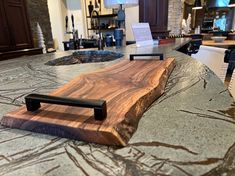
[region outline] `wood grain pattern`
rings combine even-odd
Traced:
[[[168,58],[163,61],[155,60],[136,60],[132,61],[126,60],[121,61],[114,65],[96,72],[91,73],[79,76],[49,95],[75,98],[94,99],[99,99],[106,100],[107,104],[107,118],[103,121],[95,121],[93,117],[93,110],[84,108],[72,107],[59,105],[43,104],[41,108],[35,112],[28,112],[25,106],[7,114],[1,119],[1,124],[13,128],[17,128],[36,132],[43,133],[92,142],[101,144],[125,146],[137,128],[139,120],[148,107],[163,93],[168,78],[175,65],[173,58]]]

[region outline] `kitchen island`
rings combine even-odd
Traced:
[[[70,66],[47,66],[45,63],[56,58],[71,54],[72,51],[47,54],[29,57],[24,57],[0,62],[0,117],[24,104],[24,97],[30,93],[49,93],[79,75],[105,68],[118,62],[123,59],[129,59],[129,54],[144,53],[164,53],[164,57],[174,57],[176,61],[176,66],[169,78],[164,94],[145,112],[139,123],[138,128],[126,146],[122,148],[106,146],[67,139],[20,130],[0,127],[0,175],[12,176],[67,175],[65,176],[96,175],[167,175],[177,176],[200,175],[212,176],[225,174],[232,176],[235,172],[235,105],[233,99],[218,77],[204,65],[184,54],[175,50],[189,41],[186,39],[177,39],[175,43],[158,46],[137,48],[132,45],[115,50],[115,48],[107,48],[125,54],[123,58],[108,62],[68,65]]]
[[[230,48],[235,46],[235,40],[225,40],[222,42],[215,42],[212,40],[203,40],[202,43],[202,45],[209,46],[222,47],[226,48]]]

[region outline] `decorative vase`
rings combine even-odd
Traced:
[[[46,49],[45,42],[42,30],[38,22],[37,24],[37,35],[38,43],[38,47],[43,49],[43,53],[46,53]]]

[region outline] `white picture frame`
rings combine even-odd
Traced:
[[[133,24],[132,25],[132,29],[134,37],[136,42],[136,46],[138,47],[152,45],[154,44],[150,28],[149,23],[135,23]]]

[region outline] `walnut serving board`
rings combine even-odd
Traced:
[[[52,96],[75,98],[105,100],[107,105],[107,115],[106,119],[99,121],[94,119],[94,113],[92,109],[51,104],[42,103],[40,109],[33,112],[27,111],[25,106],[7,114],[2,118],[1,123],[4,126],[26,130],[80,140],[102,144],[111,145],[125,146],[137,128],[140,118],[147,109],[164,91],[167,80],[175,65],[173,58],[169,58],[162,61],[157,59],[145,60],[123,60],[112,66],[95,72],[79,76],[50,94]]]

